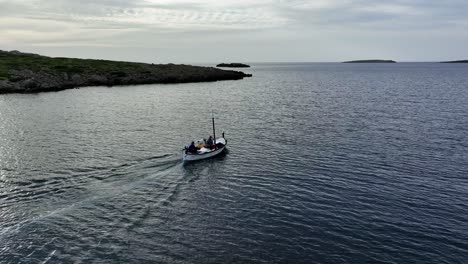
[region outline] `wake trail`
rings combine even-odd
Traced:
[[[169,175],[175,171],[182,168],[183,162],[179,159],[171,159],[165,161],[161,164],[156,165],[152,164],[142,164],[142,169],[148,169],[158,167],[163,167],[163,169],[155,173],[152,173],[136,180],[122,185],[122,182],[118,181],[100,185],[95,191],[97,193],[101,193],[71,204],[33,217],[19,222],[0,230],[0,239],[11,233],[16,232],[32,224],[40,222],[48,218],[61,215],[78,207],[100,199],[105,199],[121,195],[130,191],[138,187],[151,180]],[[112,193],[100,192],[98,191],[106,189],[112,189]],[[161,155],[156,157],[149,158],[145,159],[148,161],[161,158]],[[173,156],[171,155],[167,155],[164,157]]]

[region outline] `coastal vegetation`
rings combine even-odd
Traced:
[[[86,86],[106,86],[164,83],[174,83],[203,82],[223,80],[238,80],[252,75],[237,71],[219,69],[212,67],[204,67],[187,65],[165,64],[153,64],[103,60],[66,58],[55,58],[16,51],[0,51],[0,93],[29,93],[49,91],[55,91]]]

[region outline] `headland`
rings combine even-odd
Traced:
[[[88,86],[103,86],[180,83],[199,82],[208,82],[226,80],[239,80],[252,75],[238,71],[226,70],[209,67],[194,66],[181,64],[154,64],[104,60],[67,58],[55,58],[16,51],[0,51],[0,93],[31,93],[55,91]]]

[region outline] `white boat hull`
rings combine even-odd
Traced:
[[[194,161],[206,159],[216,156],[220,154],[224,151],[226,147],[226,143],[225,139],[217,139],[217,142],[221,141],[221,142],[225,144],[221,147],[215,150],[208,152],[197,154],[186,153],[184,150],[183,156],[183,160],[186,161]]]

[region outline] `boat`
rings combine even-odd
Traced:
[[[189,147],[185,145],[183,152],[183,160],[188,162],[189,161],[194,161],[206,159],[211,158],[220,154],[224,152],[226,148],[227,143],[227,139],[225,139],[224,132],[222,133],[222,137],[216,139],[214,117],[212,117],[213,133],[213,146],[210,148],[206,147],[206,143],[204,139],[201,139],[193,142],[196,148],[197,148],[196,153],[189,152]]]

